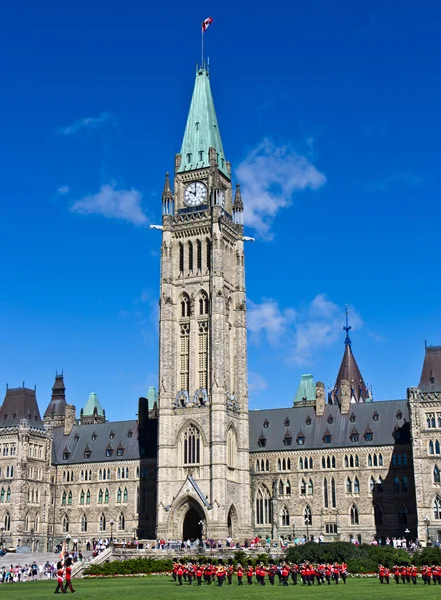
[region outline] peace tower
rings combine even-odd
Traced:
[[[208,69],[204,66],[197,70],[195,84],[180,154],[176,154],[173,193],[167,173],[162,199],[162,241],[161,254],[159,354],[157,535],[169,539],[195,537],[224,538],[228,535],[241,540],[250,534],[249,430],[248,413],[246,307],[244,256],[243,205],[238,184],[233,198],[230,163],[225,158],[211,91]]]

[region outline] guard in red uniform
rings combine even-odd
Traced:
[[[251,561],[249,561],[247,571],[247,581],[248,585],[250,585],[254,582],[252,582],[253,574],[253,569]]]
[[[241,563],[238,563],[236,573],[237,573],[238,585],[242,586],[243,584],[243,571],[244,573]]]
[[[182,578],[184,571],[182,563],[178,563],[177,576],[180,587],[181,586],[183,585],[182,580]]]
[[[234,570],[233,562],[232,559],[229,559],[229,564],[227,570],[227,580],[229,585],[233,584],[232,583],[232,578]]]
[[[62,561],[57,562],[57,587],[54,593],[58,593],[61,591],[62,593],[66,593],[63,587],[64,570]]]
[[[72,594],[73,592],[74,594],[75,590],[72,585],[71,579],[72,569],[72,560],[68,555],[65,559],[65,580],[66,578],[64,590],[66,593],[68,587]]]
[[[288,565],[284,562],[282,566],[281,574],[282,576],[282,582],[283,586],[288,586],[288,576],[289,574]]]
[[[399,566],[398,565],[394,565],[393,570],[393,574],[396,584],[399,584],[400,570]]]
[[[198,566],[197,564],[196,573],[197,585],[200,586],[202,581],[203,570],[203,566],[201,563],[201,561],[200,560]]]

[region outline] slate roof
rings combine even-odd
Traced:
[[[63,427],[58,427],[52,430],[54,438],[52,464],[63,464],[67,465],[81,463],[110,462],[140,459],[138,435],[138,423],[135,419],[129,421],[111,422],[82,425],[75,425],[69,434],[65,436]],[[114,451],[111,456],[106,456],[106,451],[110,443]],[[121,445],[124,449],[123,455],[118,457],[117,450]],[[91,451],[90,458],[85,458],[85,450]],[[63,456],[67,450],[69,457],[65,460]],[[132,434],[130,438],[129,434],[130,430]]]
[[[24,388],[11,388],[7,389],[5,398],[0,410],[0,427],[19,426],[21,420],[27,420],[30,426],[39,429],[44,429],[37,402],[35,390]]]
[[[66,410],[65,389],[63,374],[56,374],[55,380],[54,384],[52,388],[52,395],[44,414],[44,417],[64,416]]]
[[[341,365],[339,371],[334,389],[337,391],[337,397],[343,380],[348,381],[351,387],[351,398],[354,398],[356,402],[362,402],[369,399],[369,392],[361,374],[360,370],[353,354],[352,350],[351,343],[345,342],[345,349]]]
[[[441,392],[441,346],[427,346],[425,356],[420,382],[418,387],[420,388],[421,392]]]
[[[325,405],[324,416],[316,416],[314,406],[262,410],[249,412],[250,435],[250,452],[325,449],[394,445],[397,441],[394,432],[397,427],[400,431],[400,442],[407,442],[409,438],[409,416],[406,399],[371,403],[350,404],[348,414],[341,414],[339,405]],[[289,430],[293,435],[292,446],[286,446],[283,441],[288,428],[284,425],[287,418],[289,422]],[[350,435],[355,427],[359,434],[359,442],[351,442]],[[303,445],[297,445],[298,434],[302,432],[305,438]],[[331,434],[331,443],[324,443],[325,432]],[[364,434],[371,431],[373,435],[372,441],[367,441]],[[259,446],[259,440],[266,439],[265,447]],[[311,419],[311,425],[306,425],[308,415]],[[378,420],[374,420],[374,413],[378,414]],[[396,418],[401,411],[402,419]],[[268,426],[263,426],[266,421]]]

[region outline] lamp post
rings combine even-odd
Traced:
[[[113,544],[113,527],[115,522],[112,518],[109,522],[111,529],[111,544]]]
[[[309,542],[309,518],[307,517],[305,517],[305,523],[307,530],[307,540],[305,541]]]
[[[3,524],[2,523],[0,527],[1,533],[1,546],[3,549],[3,536],[5,528],[5,525]]]
[[[430,520],[428,516],[425,516],[423,520],[426,526],[426,547],[428,547],[430,543],[429,531],[430,521]]]
[[[48,552],[52,552],[52,539],[50,536],[48,539]]]
[[[69,544],[71,537],[68,533],[65,538],[66,542],[66,549],[69,550]]]

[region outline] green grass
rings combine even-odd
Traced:
[[[135,578],[90,579],[72,580],[77,591],[73,600],[143,600],[147,599],[170,600],[211,600],[216,599],[229,600],[233,599],[254,600],[260,599],[264,600],[301,599],[317,599],[354,600],[354,596],[359,600],[388,600],[392,598],[399,600],[412,599],[416,600],[423,599],[428,600],[441,598],[441,586],[425,586],[420,580],[416,586],[391,583],[387,586],[379,584],[377,579],[362,580],[349,578],[346,584],[305,587],[301,585],[285,587],[277,585],[258,586],[255,582],[252,586],[245,585],[238,587],[236,581],[230,586],[204,585],[200,587],[186,584],[179,588],[169,577],[148,577]],[[0,596],[12,600],[47,600],[54,597],[53,592],[56,586],[56,581],[41,581],[16,584],[0,585]],[[68,599],[67,595],[62,597]],[[61,596],[56,597],[61,600]]]

